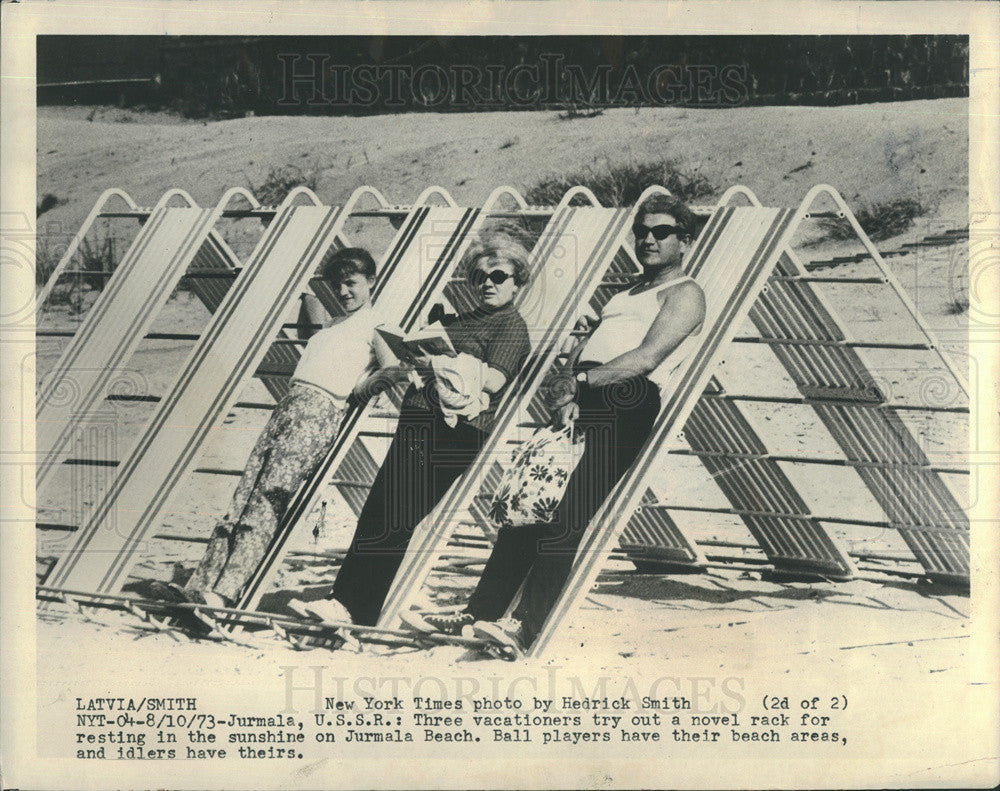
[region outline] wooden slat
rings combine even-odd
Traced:
[[[187,276],[188,286],[205,306],[211,315],[215,313],[239,273],[237,257],[225,241],[218,233],[212,233],[198,251],[191,269],[198,273]]]

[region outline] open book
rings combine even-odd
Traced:
[[[443,326],[436,322],[424,328],[407,333],[397,326],[382,326],[375,329],[401,362],[413,362],[415,357],[425,355],[439,355],[456,356],[456,352]]]

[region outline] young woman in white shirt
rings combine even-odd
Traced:
[[[322,267],[322,276],[331,284],[346,314],[311,336],[293,374],[289,390],[279,401],[255,444],[225,516],[216,525],[204,555],[185,586],[154,584],[154,591],[165,598],[222,606],[232,606],[260,563],[293,495],[334,443],[349,399],[354,393],[369,395],[406,377],[407,372],[395,365],[396,360],[374,329],[382,322],[370,301],[376,267],[371,255],[362,248],[345,248],[335,253]]]

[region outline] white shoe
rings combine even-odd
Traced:
[[[477,621],[473,626],[473,630],[476,637],[483,639],[504,647],[510,651],[516,656],[523,656],[525,650],[523,630],[521,622],[513,618],[508,617],[493,621]]]
[[[407,611],[400,614],[400,619],[405,625],[418,632],[429,634],[440,634],[452,636],[460,635],[464,627],[471,626],[475,620],[471,614],[465,613],[421,613],[414,611]]]
[[[344,605],[335,599],[327,599],[305,602],[295,599],[288,601],[288,607],[300,615],[313,617],[326,625],[335,626],[354,624],[350,614]],[[355,651],[361,651],[361,645],[350,629],[334,628],[334,632],[343,642],[343,646]]]
[[[340,602],[334,599],[323,599],[309,602],[297,602],[303,611],[324,622],[336,624],[353,624],[352,618],[346,607]]]
[[[233,605],[223,596],[212,591],[203,591],[202,594],[205,604],[211,607],[224,609],[229,608]]]

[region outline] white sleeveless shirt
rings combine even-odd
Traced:
[[[310,338],[294,371],[292,379],[320,389],[327,394],[339,408],[343,409],[354,386],[368,373],[378,367],[373,345],[375,327],[383,323],[379,314],[371,305],[367,305],[346,316],[339,322],[318,332]]]
[[[622,291],[611,297],[601,312],[601,322],[586,342],[579,357],[579,361],[602,364],[640,346],[661,308],[659,296],[664,290],[686,281],[694,281],[690,276],[685,275],[667,282],[660,287],[634,294],[627,290]],[[666,389],[672,374],[691,352],[702,332],[700,328],[686,338],[652,371],[646,374],[647,378],[659,387],[661,395],[666,395]]]

